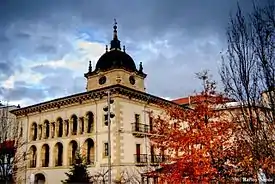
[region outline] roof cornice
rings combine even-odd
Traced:
[[[25,107],[9,111],[12,113],[16,115],[17,116],[23,116],[35,113],[39,113],[43,111],[52,110],[58,109],[64,106],[80,104],[86,101],[92,100],[99,100],[103,98],[105,96],[107,96],[107,91],[111,91],[111,95],[116,95],[114,94],[126,96],[131,99],[135,99],[143,101],[147,103],[147,104],[151,103],[157,105],[172,105],[179,106],[179,105],[175,103],[153,95],[143,92],[126,87],[119,84],[118,84],[110,86],[94,90],[63,97],[40,103]]]

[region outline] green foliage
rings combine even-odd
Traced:
[[[68,178],[64,181],[61,182],[64,184],[91,184],[91,177],[88,172],[87,169],[87,165],[84,163],[82,158],[80,154],[78,152],[76,156],[75,162],[74,162],[72,167],[68,173],[64,173],[66,174]]]

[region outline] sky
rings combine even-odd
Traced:
[[[226,48],[226,29],[228,25],[230,15],[235,13],[237,5],[237,0],[152,0],[138,0],[134,1],[120,0],[21,0],[0,0],[0,101],[25,106],[85,91],[86,81],[83,75],[88,69],[88,62],[92,60],[93,68],[101,55],[105,53],[105,45],[111,43],[114,19],[115,17],[118,23],[118,36],[122,45],[126,45],[126,52],[131,55],[137,65],[143,61],[144,72],[148,74],[145,82],[148,93],[168,99],[173,99],[190,95],[196,90],[200,90],[201,82],[196,77],[195,73],[205,70],[209,70],[215,80],[219,83],[219,76],[218,72],[221,61],[221,54]],[[240,6],[246,11],[250,11],[252,7],[252,0],[239,0]]]

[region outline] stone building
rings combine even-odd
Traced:
[[[12,110],[17,109],[19,108],[19,104],[18,106],[13,105],[5,104],[1,102],[0,103],[0,143],[3,141],[10,140],[8,139],[13,139],[15,135],[14,136],[15,131],[17,134],[18,130],[17,132],[18,127],[16,126],[14,126],[16,121],[16,116],[13,114],[9,112]]]
[[[80,93],[18,109],[11,111],[16,115],[18,123],[23,125],[23,132],[22,137],[27,143],[22,151],[28,153],[24,163],[27,169],[23,169],[17,173],[17,183],[24,183],[34,179],[36,183],[54,184],[59,183],[66,178],[65,172],[67,172],[74,161],[78,149],[84,157],[89,167],[90,175],[98,175],[106,173],[108,160],[108,131],[107,116],[103,109],[107,104],[107,91],[109,91],[114,102],[111,106],[111,111],[116,115],[111,121],[111,155],[112,181],[120,180],[122,173],[127,173],[128,177],[140,177],[139,173],[150,168],[158,166],[163,159],[164,153],[158,155],[154,148],[150,147],[149,136],[153,126],[150,115],[151,112],[157,113],[161,112],[160,104],[165,104],[170,105],[175,103],[150,94],[146,93],[145,88],[144,81],[147,75],[143,71],[142,63],[140,63],[138,69],[133,59],[126,53],[125,48],[121,49],[120,43],[117,33],[117,27],[115,23],[110,48],[106,47],[106,51],[98,60],[94,70],[89,62],[88,72],[84,74],[87,80],[86,92]]]

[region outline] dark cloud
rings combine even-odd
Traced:
[[[196,0],[179,1],[155,0],[148,1],[144,0],[134,1],[119,0],[115,1],[111,0],[100,1],[90,0],[57,0],[1,0],[0,7],[0,81],[5,80],[17,71],[21,71],[26,60],[36,61],[43,60],[43,62],[62,59],[69,53],[74,53],[75,49],[72,40],[79,38],[87,40],[108,43],[112,36],[112,30],[113,18],[117,18],[119,24],[118,31],[122,44],[126,44],[127,52],[133,55],[137,62],[144,61],[144,70],[148,73],[147,84],[148,91],[162,96],[177,96],[189,94],[199,85],[199,81],[195,79],[195,73],[204,69],[210,69],[217,76],[217,56],[225,46],[226,41],[225,32],[230,14],[236,10],[237,1],[246,12],[252,8],[252,0],[210,0],[206,1]],[[85,80],[83,76],[73,76],[73,70],[43,66],[35,66],[31,70],[46,76],[42,80],[39,88],[22,83],[15,83],[15,89],[10,91],[10,96],[16,99],[23,98],[29,98],[42,99],[49,96],[53,97],[65,94],[64,89],[68,93],[83,91],[85,87]],[[142,48],[147,44],[158,40],[168,40],[170,49],[162,44],[152,44],[152,48]],[[259,0],[258,3],[264,4],[269,0]],[[6,89],[1,90],[3,95]]]
[[[0,62],[0,81],[8,79],[9,77],[13,75],[16,71],[20,71],[22,68],[21,64],[19,63],[14,62],[9,59],[11,58],[3,58]]]
[[[35,50],[36,51],[40,53],[46,54],[44,53],[51,54],[56,54],[57,52],[56,47],[53,45],[42,45],[38,46]]]
[[[32,66],[31,70],[37,73],[39,73],[45,75],[57,75],[66,76],[70,74],[72,74],[73,71],[69,69],[60,67],[54,67],[46,65],[38,65],[33,67]]]
[[[54,97],[58,96],[62,96],[79,92],[83,92],[85,89],[85,81],[84,77],[74,77],[73,75],[73,71],[69,69],[59,67],[55,68],[54,68],[50,66],[45,66],[42,65],[34,67],[31,70],[37,73],[43,74],[45,77],[40,81],[40,85],[46,87],[45,92],[46,90],[49,97],[53,96]]]
[[[5,35],[0,35],[0,44],[3,44],[9,42],[9,40],[7,36]]]
[[[15,38],[22,39],[28,39],[32,36],[30,34],[22,32],[18,32],[17,34],[16,32]]]
[[[8,89],[3,87],[1,87],[0,92],[0,94],[4,100],[5,99],[15,101],[26,99],[36,101],[41,101],[41,99],[43,99],[47,97],[45,91],[41,88],[36,87],[28,85],[25,81],[16,81],[14,85],[15,87],[11,89],[9,87]]]

